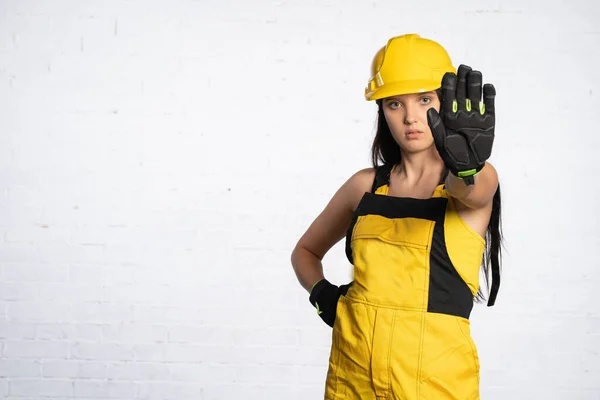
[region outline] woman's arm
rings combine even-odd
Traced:
[[[291,254],[291,262],[298,280],[304,289],[310,292],[315,283],[324,278],[322,265],[321,261],[329,250],[345,236],[356,208],[364,193],[370,190],[371,184],[374,177],[374,171],[371,167],[357,172],[340,187],[323,210],[312,223],[299,240]]]
[[[466,185],[463,180],[450,173],[448,175],[445,182],[447,192],[454,198],[458,200],[468,208],[479,209],[489,206],[492,201],[498,186],[498,176],[496,171],[492,164],[486,162],[485,166],[478,174],[474,176],[475,185]]]

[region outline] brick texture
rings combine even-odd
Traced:
[[[456,64],[465,63],[477,68],[497,89],[497,138],[492,159],[503,185],[505,247],[503,282],[496,307],[475,306],[471,329],[480,354],[482,399],[598,400],[600,391],[600,308],[594,294],[600,282],[599,192],[595,186],[600,170],[593,154],[600,146],[595,117],[600,104],[599,2],[588,1],[418,1],[182,0],[4,0],[0,6],[0,398],[16,400],[73,399],[119,400],[322,399],[331,332],[318,318],[294,275],[288,258],[295,242],[347,177],[368,165],[376,107],[362,98],[373,54],[392,35],[416,31],[445,45]],[[352,274],[340,242],[324,259],[326,277],[337,283],[346,283]]]

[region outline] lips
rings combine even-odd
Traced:
[[[421,136],[423,132],[419,130],[418,130],[410,129],[412,130],[407,130],[405,133],[406,138],[409,139],[417,139]]]

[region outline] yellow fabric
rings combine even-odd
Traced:
[[[451,260],[459,273],[474,294],[478,292],[479,268],[485,246],[485,240],[464,222],[459,216],[456,210],[453,199],[448,196],[450,212],[446,213],[445,224],[445,230],[451,234],[446,235],[446,239],[447,249]]]
[[[479,361],[476,347],[471,337],[469,319],[454,315],[428,311],[428,301],[430,277],[430,258],[435,221],[418,218],[387,218],[380,215],[369,214],[358,217],[351,232],[350,240],[354,265],[354,283],[338,303],[327,376],[325,399],[364,400],[390,399],[401,400],[479,400]],[[448,199],[445,213],[442,217],[447,252],[458,273],[473,295],[478,291],[478,275],[485,244],[484,240],[461,220],[449,195],[440,184],[432,197]],[[378,189],[374,194],[387,197],[387,183]]]
[[[395,95],[433,91],[441,87],[442,76],[447,72],[456,72],[447,51],[438,43],[415,34],[407,34],[390,38],[385,46],[380,49],[374,57],[371,66],[371,76],[365,89],[365,99],[370,100],[375,100]]]

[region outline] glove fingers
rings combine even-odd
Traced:
[[[456,98],[456,93],[457,77],[454,73],[448,72],[444,74],[442,81],[442,99],[440,99],[441,103],[441,112],[444,114],[453,112],[453,102]]]
[[[467,111],[472,111],[470,109],[479,110],[480,104],[482,100],[482,75],[480,71],[473,71],[468,74],[467,81],[467,95],[470,102],[467,106]]]
[[[339,291],[340,295],[345,296],[347,293],[348,289],[352,286],[353,282],[353,281],[347,284],[342,285],[339,287]]]
[[[485,84],[483,87],[483,99],[486,113],[488,113],[493,116],[495,116],[495,100],[496,92],[495,87],[491,84]]]
[[[458,110],[466,110],[467,88],[467,75],[473,70],[468,66],[461,64],[458,69],[457,74],[457,80],[456,99],[458,102]]]

